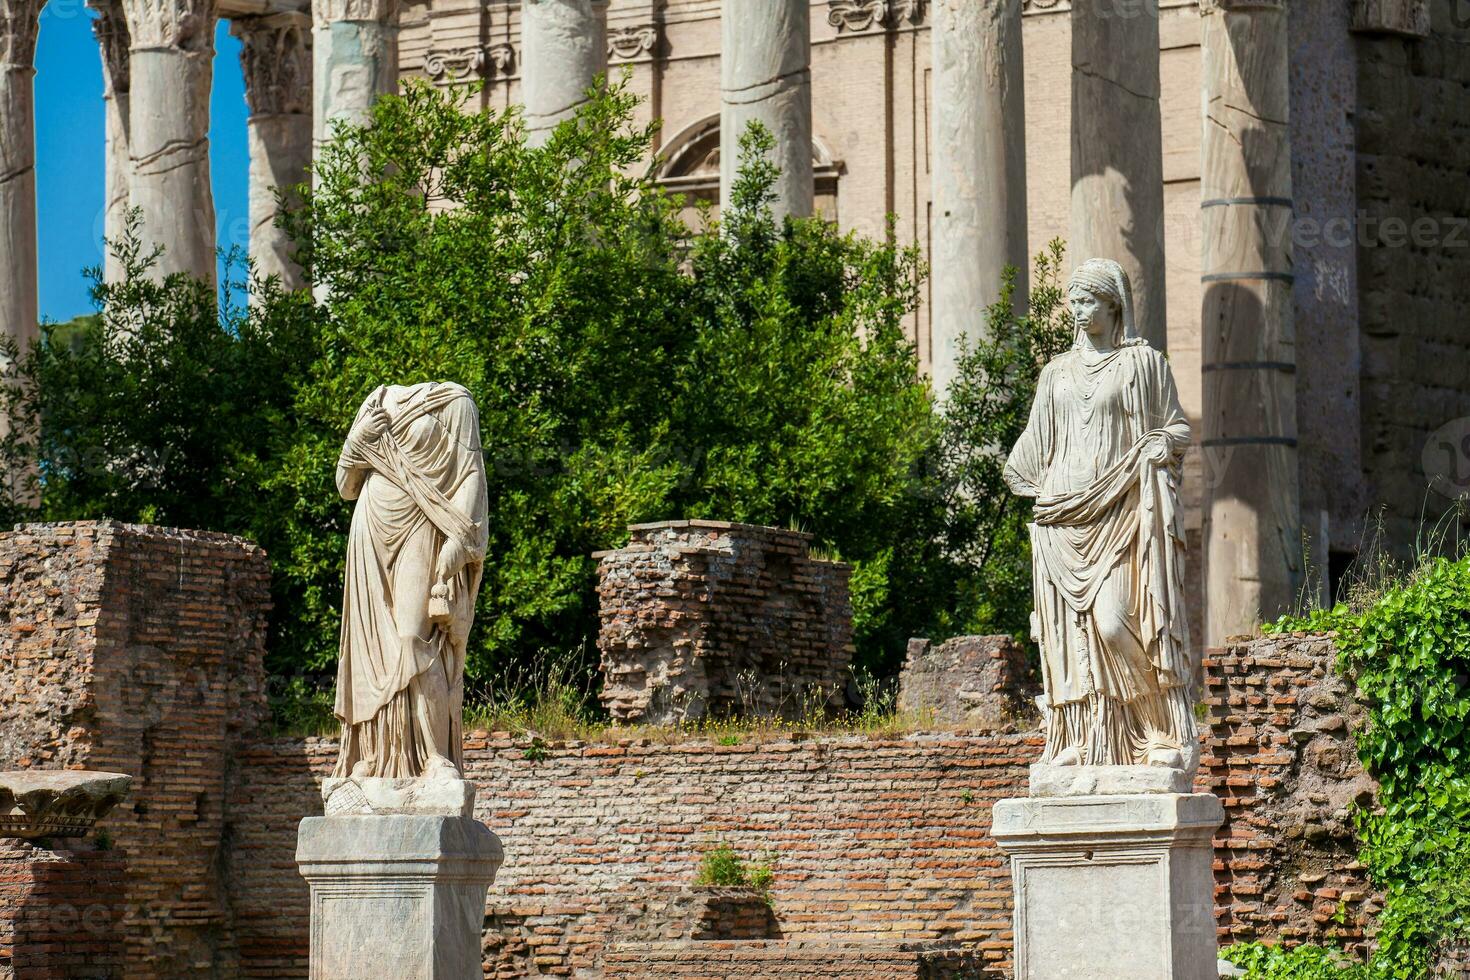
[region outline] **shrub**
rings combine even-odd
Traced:
[[[768,894],[774,881],[774,872],[770,861],[749,865],[732,846],[721,842],[704,853],[694,883],[699,886],[742,888],[749,888],[762,894]]]

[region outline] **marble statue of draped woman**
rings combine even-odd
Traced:
[[[466,642],[472,624],[487,542],[487,488],[477,409],[468,391],[455,383],[379,387],[362,405],[343,447],[335,474],[341,496],[356,503],[348,536],[336,705],[343,740],[334,776],[408,778],[462,767],[461,720]]]
[[[1190,435],[1167,360],[1133,332],[1131,287],[1116,262],[1094,259],[1080,267],[1069,282],[1069,300],[1077,326],[1077,342],[1043,368],[1027,426],[1007,461],[1006,480],[1016,494],[1035,498],[1032,539],[1034,592],[1033,634],[1041,649],[1048,733],[1043,762],[1055,765],[1156,765],[1193,771],[1199,758],[1191,692],[1194,674],[1183,594],[1184,539],[1179,502],[1181,459]]]

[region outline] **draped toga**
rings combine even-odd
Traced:
[[[1073,349],[1044,367],[1026,429],[1008,459],[1005,476],[1014,493],[1036,498],[1031,532],[1034,588],[1033,635],[1041,649],[1048,712],[1047,763],[1065,748],[1077,748],[1083,764],[1142,764],[1152,749],[1180,749],[1187,760],[1194,749],[1194,724],[1188,695],[1193,679],[1183,587],[1184,537],[1179,509],[1180,459],[1190,434],[1166,359],[1154,349],[1136,340],[1102,354]],[[1161,437],[1170,452],[1163,465],[1148,459],[1150,437]]]
[[[379,387],[360,409],[352,431],[374,407],[384,408],[392,425],[372,442],[349,436],[338,463],[337,480],[342,497],[356,502],[349,533],[344,588],[336,710],[343,727],[343,741],[335,775],[349,776],[358,762],[368,762],[371,776],[404,777],[420,775],[428,759],[437,753],[461,767],[461,720],[465,651],[487,543],[487,491],[477,409],[467,390],[456,384],[427,383],[408,387]],[[415,715],[416,699],[433,698],[435,711],[448,712],[448,745],[429,745]],[[434,586],[448,584],[447,614],[431,618],[430,599]],[[434,572],[443,554],[451,557],[454,571],[448,583],[441,583]]]

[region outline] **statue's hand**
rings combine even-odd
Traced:
[[[373,406],[361,419],[352,434],[353,439],[362,443],[374,443],[380,438],[382,434],[390,429],[392,422],[391,418],[385,409],[380,406]]]
[[[1148,437],[1143,451],[1145,457],[1149,462],[1160,465],[1167,463],[1173,454],[1168,439],[1162,435],[1156,434]]]
[[[458,542],[447,540],[440,550],[436,559],[435,574],[436,580],[440,582],[450,582],[469,561],[470,556]]]

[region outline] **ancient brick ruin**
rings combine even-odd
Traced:
[[[599,554],[600,648],[605,685],[600,697],[615,721],[662,724],[711,716],[768,716],[799,718],[843,705],[853,648],[849,592],[850,565],[813,558],[808,551],[812,536],[802,532],[716,521],[675,521],[633,526],[627,547]]]
[[[264,656],[269,593],[269,566],[260,548],[225,535],[103,522],[28,526],[0,537],[0,541],[0,768],[83,768],[133,775],[132,797],[99,825],[127,853],[126,973],[129,978],[174,978],[232,966],[227,903],[215,870],[227,847],[226,780],[244,738],[257,732],[266,715]]]
[[[37,841],[0,840],[0,977],[4,980],[121,980],[124,976],[123,917],[126,905],[124,879],[128,858],[124,851],[102,847],[95,840]]]
[[[485,910],[486,976],[758,976],[773,961],[791,966],[781,975],[940,976],[959,966],[1004,975],[1011,949],[1011,890],[1007,865],[989,836],[993,801],[1022,793],[1042,741],[1035,730],[985,731],[975,727],[887,736],[801,736],[736,744],[673,735],[558,743],[478,730],[465,736],[466,774],[480,786],[477,815],[501,837],[508,856]],[[238,539],[99,523],[28,528],[0,537],[0,611],[8,625],[0,651],[0,724],[5,766],[55,768],[66,764],[134,773],[134,797],[102,823],[116,848],[73,861],[126,863],[125,976],[305,977],[307,889],[293,862],[297,821],[321,812],[320,781],[335,760],[335,741],[272,736],[263,729],[264,616],[269,602],[264,555]],[[1229,817],[1216,842],[1216,912],[1221,943],[1244,939],[1364,943],[1377,903],[1354,859],[1346,806],[1373,790],[1356,764],[1350,733],[1358,709],[1332,668],[1335,655],[1330,637],[1290,636],[1252,640],[1210,655],[1205,668],[1209,716],[1199,788],[1220,794]],[[1014,649],[997,639],[916,648],[908,691],[936,690],[935,670],[979,668],[972,690],[1015,698]],[[694,888],[703,853],[721,842],[775,867],[770,897]],[[43,889],[0,888],[0,923],[29,922]],[[115,909],[119,898],[97,885],[88,892]]]
[[[1347,683],[1333,671],[1337,652],[1329,637],[1297,634],[1251,641],[1214,653],[1206,663],[1206,698],[1212,723],[1201,764],[1200,784],[1221,798],[1227,818],[1216,839],[1217,912],[1222,944],[1259,939],[1342,945],[1360,954],[1365,953],[1373,916],[1381,904],[1357,861],[1350,807],[1371,801],[1376,787],[1360,766],[1350,730],[1361,723],[1363,709],[1355,703]]]

